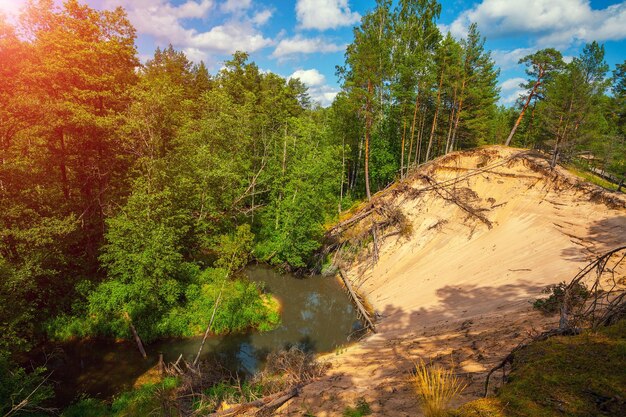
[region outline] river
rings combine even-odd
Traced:
[[[208,338],[202,356],[216,358],[225,366],[234,371],[251,374],[261,368],[269,352],[296,345],[313,352],[331,352],[337,348],[350,342],[350,335],[360,328],[355,311],[343,289],[335,278],[318,276],[299,278],[289,274],[281,274],[266,266],[254,265],[246,268],[244,272],[250,280],[265,283],[265,290],[275,296],[281,303],[281,325],[275,330],[261,333],[252,331],[242,334],[233,334]],[[143,360],[133,343],[96,340],[74,342],[57,347],[51,356],[50,366],[59,405],[66,405],[83,396],[107,399],[122,391],[131,389],[137,380],[158,362],[158,354],[162,352],[166,361],[175,361],[181,353],[189,361],[193,360],[199,346],[201,337],[161,340],[147,346],[148,359]]]

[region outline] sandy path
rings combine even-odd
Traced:
[[[539,170],[546,162],[529,156],[464,179],[452,187],[467,196],[474,207],[481,207],[492,225],[492,229],[431,190],[411,199],[406,192],[394,197],[388,192],[376,197],[395,201],[413,224],[413,232],[410,238],[389,237],[381,247],[379,262],[373,268],[369,261],[353,265],[348,274],[379,314],[378,334],[370,336],[361,342],[326,358],[333,365],[327,376],[305,387],[301,396],[289,402],[278,411],[280,415],[299,416],[309,412],[318,417],[341,416],[346,406],[353,406],[359,397],[364,397],[376,416],[417,416],[419,412],[408,378],[414,362],[421,358],[454,362],[471,383],[460,402],[464,402],[476,397],[482,389],[486,372],[514,347],[533,333],[554,325],[555,319],[544,317],[531,309],[529,301],[539,296],[546,285],[568,280],[595,255],[626,242],[626,199],[622,196],[598,193],[597,187],[581,184],[577,178],[562,170],[555,175]],[[476,151],[453,154],[419,170],[441,182],[484,169],[520,151],[509,148],[491,147]],[[414,178],[405,183],[418,190],[426,185]]]

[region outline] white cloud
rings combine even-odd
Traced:
[[[358,12],[352,12],[348,4],[348,0],[298,0],[296,4],[296,16],[300,26],[304,29],[315,29],[319,30],[334,29],[339,27],[351,25],[359,22],[361,17]]]
[[[493,50],[492,56],[498,66],[503,70],[517,67],[519,60],[524,57],[536,51],[536,48],[519,48],[512,50]]]
[[[341,45],[330,42],[321,37],[309,38],[305,38],[300,35],[296,35],[295,37],[281,40],[276,47],[272,55],[274,58],[282,58],[288,55],[299,54],[326,53],[339,52],[345,50],[346,45]]]
[[[339,92],[338,88],[327,85],[325,76],[316,69],[312,69],[306,70],[300,69],[291,74],[287,79],[297,78],[308,87],[308,92],[312,100],[320,104],[321,106],[326,107],[330,105],[338,93]]]
[[[270,18],[271,14],[249,16],[247,9],[251,7],[251,0],[229,0],[220,4],[220,10],[233,15],[221,24],[203,30],[199,30],[186,25],[185,19],[206,19],[215,8],[215,2],[211,0],[188,0],[178,6],[167,0],[105,0],[105,7],[124,6],[129,14],[129,18],[140,34],[145,34],[154,37],[158,44],[165,45],[170,43],[176,47],[183,49],[190,59],[196,61],[201,60],[208,60],[210,54],[231,54],[238,50],[246,51],[251,53],[273,44],[272,40],[264,36],[258,29],[259,25],[266,22]]]
[[[228,0],[220,5],[220,10],[226,13],[232,13],[240,11],[249,9],[252,4],[251,0]]]
[[[298,70],[289,76],[289,78],[297,78],[305,84],[310,87],[323,85],[326,80],[324,75],[320,73],[317,69],[312,69],[308,70]]]
[[[250,52],[256,51],[272,44],[271,40],[265,37],[251,27],[247,27],[240,22],[231,22],[223,25],[219,25],[206,32],[197,33],[193,30],[188,38],[186,43],[190,46],[213,52],[228,54],[232,53],[238,50]]]
[[[526,79],[519,77],[514,77],[516,78],[511,78],[504,81],[499,85],[501,90],[501,96],[500,103],[507,105],[511,105],[515,103],[519,96],[525,94],[527,90],[519,86],[521,83],[525,83]]]
[[[192,61],[197,63],[201,61],[203,61],[207,62],[209,57],[207,53],[200,49],[193,47],[188,47],[183,49],[183,51],[187,58]]]
[[[520,84],[528,82],[527,81],[527,80],[521,77],[517,77],[509,79],[508,79],[504,81],[500,84],[500,87],[502,91],[508,91],[518,89],[520,88]]]
[[[252,20],[255,24],[259,26],[263,25],[268,22],[271,17],[272,17],[273,13],[271,10],[264,10],[257,13],[253,16]]]
[[[458,37],[463,37],[470,22],[476,22],[481,32],[489,38],[494,38],[521,35],[533,35],[537,37],[537,43],[543,46],[565,47],[576,41],[607,40],[616,40],[626,38],[626,1],[603,9],[592,9],[589,0],[528,0],[522,1],[500,0],[483,0],[480,4],[460,14],[450,26],[451,33]]]

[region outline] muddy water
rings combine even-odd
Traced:
[[[334,278],[317,276],[302,279],[286,274],[280,274],[265,266],[251,266],[246,269],[246,275],[253,281],[265,284],[265,290],[273,294],[282,303],[281,326],[272,331],[262,333],[252,332],[208,338],[202,356],[216,358],[224,365],[233,370],[250,374],[261,368],[269,352],[294,345],[298,345],[313,352],[329,352],[342,345],[349,343],[351,334],[360,327],[354,310],[342,288]],[[163,353],[165,361],[175,361],[181,353],[190,362],[196,355],[201,337],[185,339],[163,340],[147,346],[148,360],[142,359],[134,344],[97,341],[80,342],[58,348],[49,365],[54,371],[52,379],[56,381],[57,398],[65,406],[83,394],[99,398],[108,398],[122,391],[130,389],[143,374],[157,363],[159,353]]]

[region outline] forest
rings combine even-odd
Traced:
[[[217,300],[220,304],[211,332],[215,333],[273,329],[281,320],[270,296],[236,272],[253,260],[286,271],[305,272],[322,269],[328,261],[320,254],[325,232],[341,213],[407,175],[411,169],[453,151],[493,144],[539,149],[552,154],[553,163],[599,172],[617,184],[626,176],[626,61],[612,69],[605,62],[603,45],[593,41],[583,47],[580,55],[568,61],[553,47],[536,51],[519,61],[527,67],[526,92],[512,108],[499,105],[498,69],[477,24],[471,25],[466,39],[456,39],[436,26],[443,6],[435,0],[377,0],[375,8],[362,17],[345,52],[345,63],[335,69],[342,89],[330,107],[324,108],[313,102],[303,82],[260,70],[245,51],[236,53],[213,75],[203,62],[196,63],[171,46],[158,48],[147,62],[140,63],[135,43],[137,33],[123,9],[98,11],[76,0],[67,0],[61,7],[48,0],[40,0],[27,5],[16,22],[0,15],[0,378],[0,415],[39,415],[54,395],[44,367],[33,369],[25,365],[28,352],[39,344],[91,337],[138,339],[147,344],[160,338],[202,335]]]

